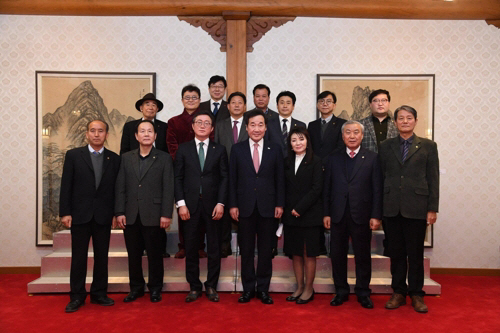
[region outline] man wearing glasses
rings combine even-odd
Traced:
[[[181,93],[184,109],[181,114],[169,119],[167,131],[167,142],[168,150],[173,160],[175,161],[177,149],[180,144],[193,140],[195,136],[192,125],[193,120],[195,116],[199,111],[201,94],[199,88],[193,85],[188,85],[183,88]],[[175,254],[175,258],[181,259],[185,257],[184,236],[183,223],[179,219],[179,251]],[[200,233],[200,241],[199,256],[206,259],[207,255],[204,249],[204,231]],[[210,134],[210,139],[213,139],[213,131]]]
[[[206,229],[208,258],[207,267],[207,279],[205,283],[206,295],[211,302],[218,302],[219,298],[216,290],[220,272],[219,224],[223,214],[227,196],[228,180],[228,160],[225,147],[210,140],[209,136],[213,131],[213,114],[207,111],[200,111],[194,117],[192,125],[195,135],[194,140],[181,144],[177,152],[174,169],[175,179],[175,197],[179,216],[184,225],[184,235],[186,254],[186,278],[190,286],[190,291],[185,300],[187,302],[192,302],[201,296],[203,284],[200,280],[199,255],[198,248],[200,231]]]
[[[362,147],[377,153],[381,143],[386,139],[398,136],[399,132],[388,113],[390,105],[390,95],[388,91],[383,89],[379,89],[373,91],[369,96],[370,107],[372,114],[364,119],[360,120],[360,122],[365,128],[364,137],[362,143]]]
[[[213,115],[216,122],[225,119],[229,117],[229,111],[227,106],[227,102],[222,99],[226,93],[227,83],[224,77],[219,75],[215,75],[210,78],[208,83],[209,93],[211,98],[209,100],[205,101],[200,104],[200,110],[205,111],[210,111]]]

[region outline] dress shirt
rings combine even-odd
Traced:
[[[352,151],[355,153],[353,157],[353,158],[359,153],[360,147],[359,145],[358,148],[354,150],[352,150],[348,148],[346,146],[346,151],[348,156],[350,157],[348,158],[351,158],[350,153]]]
[[[95,150],[92,148],[90,144],[89,143],[88,148],[90,152],[90,153],[94,153]],[[104,146],[98,151],[96,151],[100,154],[102,154],[104,150]]]
[[[322,118],[321,116],[320,120],[321,118],[321,123],[324,119],[326,122],[327,123],[329,123],[333,117],[333,114],[330,115],[330,116],[326,118]]]
[[[296,153],[295,164],[295,174],[296,174],[299,167],[301,163],[304,158],[306,153],[304,153],[299,155],[297,154]]]
[[[387,138],[388,126],[390,119],[387,115],[382,122],[376,117],[372,115],[372,120],[376,137],[377,146],[380,147],[380,143],[386,139]]]
[[[213,100],[211,97],[210,101],[210,105],[211,111],[213,114],[214,108],[215,108],[214,103],[218,103],[218,111],[220,111],[222,104],[222,99],[218,100],[219,101]]]
[[[287,118],[285,118],[280,115],[279,116],[279,121],[281,133],[283,130],[283,120],[285,119],[287,120],[286,125],[287,123],[287,132],[289,133],[291,129],[291,123],[292,119],[291,116]]]
[[[249,139],[250,150],[252,159],[253,159],[254,148],[254,144],[256,143],[260,146],[258,146],[259,158],[259,167],[262,163],[263,147],[264,140],[263,139],[259,140],[261,141],[255,142],[251,139]]]

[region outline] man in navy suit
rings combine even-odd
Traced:
[[[190,287],[190,292],[186,298],[186,302],[192,302],[201,296],[203,286],[199,277],[199,236],[202,229],[206,231],[207,238],[208,268],[207,280],[205,284],[206,294],[209,300],[215,302],[219,302],[219,297],[216,291],[220,270],[219,229],[218,225],[223,215],[227,196],[228,176],[228,161],[225,147],[210,140],[210,134],[213,130],[213,115],[207,111],[200,111],[193,119],[192,125],[195,135],[195,139],[180,145],[176,155],[174,170],[175,178],[175,193],[176,203],[179,208],[179,216],[184,222],[184,234],[186,254],[186,277]]]
[[[337,150],[329,156],[325,165],[324,194],[324,225],[326,229],[331,229],[331,258],[336,295],[330,304],[334,306],[342,305],[349,297],[350,289],[347,280],[347,256],[349,237],[351,237],[355,256],[356,270],[356,282],[355,291],[358,301],[363,308],[373,309],[373,303],[369,297],[371,292],[369,286],[371,278],[371,242],[372,230],[376,230],[380,226],[382,215],[382,176],[380,162],[377,154],[361,147],[364,128],[358,121],[349,120],[342,127],[342,135],[346,148]]]
[[[94,263],[93,280],[90,290],[91,302],[106,306],[114,305],[114,301],[107,296],[108,276],[108,255],[110,235],[114,212],[114,188],[120,164],[120,157],[103,146],[108,134],[109,125],[99,119],[87,123],[86,137],[89,145],[67,151],[62,172],[59,211],[63,225],[71,229],[72,251],[70,278],[70,301],[65,310],[67,312],[75,312],[84,304],[87,293],[85,287],[89,242],[92,237],[94,256]]]
[[[274,219],[281,217],[285,201],[285,185],[283,157],[280,146],[264,140],[266,130],[267,118],[261,110],[252,110],[247,113],[246,124],[249,139],[233,145],[230,158],[229,203],[231,217],[239,222],[238,239],[241,255],[241,273],[243,288],[243,293],[237,302],[244,303],[249,302],[255,295],[255,288],[257,288],[257,297],[265,304],[273,304],[273,300],[269,295],[269,287],[272,274],[272,248],[275,229]],[[258,255],[257,272],[254,266],[255,235],[258,239],[257,243]]]
[[[269,120],[268,129],[269,140],[278,144],[282,147],[283,156],[286,157],[288,151],[287,142],[288,134],[293,128],[300,127],[306,128],[306,124],[292,117],[296,100],[296,97],[294,93],[289,91],[282,91],[277,96],[276,100],[279,117],[276,117]]]

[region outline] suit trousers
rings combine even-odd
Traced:
[[[369,286],[371,278],[371,242],[372,232],[368,223],[359,224],[354,222],[351,215],[349,204],[347,204],[346,209],[342,218],[339,223],[331,223],[331,241],[330,246],[333,276],[336,294],[341,295],[349,295],[350,289],[347,278],[348,272],[348,259],[349,237],[351,237],[355,258],[355,265],[356,279],[355,292],[357,296],[369,296],[371,292]]]
[[[99,298],[107,295],[108,279],[108,256],[110,237],[111,224],[102,225],[97,223],[93,217],[90,222],[82,224],[72,224],[71,228],[72,252],[70,275],[70,296],[71,300],[79,300],[84,301],[86,297],[86,291],[85,284],[87,272],[87,266],[89,243],[92,237],[94,255],[93,276],[90,292],[92,298]]]
[[[232,232],[233,219],[231,217],[228,211],[225,210],[224,214],[222,218],[219,223],[220,223],[220,238],[221,250],[229,248],[230,249],[231,248]]]
[[[184,249],[185,249],[185,240],[184,221],[179,218],[178,221],[178,233],[179,241],[178,246],[179,250]],[[198,242],[198,246],[199,250],[204,250],[205,246],[204,240],[206,231],[203,226],[199,231]],[[166,239],[165,241],[165,246],[166,244]]]
[[[395,293],[413,296],[424,296],[425,292],[423,291],[424,279],[424,243],[427,225],[426,220],[412,219],[403,217],[399,214],[395,217],[388,217],[387,219],[385,232],[388,236],[388,248],[391,261],[392,287]],[[408,286],[406,283],[408,275]]]
[[[254,292],[257,285],[257,292],[268,292],[272,273],[272,252],[274,237],[276,229],[274,218],[265,218],[259,215],[257,205],[250,216],[245,218],[239,217],[238,234],[238,240],[241,256],[241,273],[243,288],[244,292]],[[255,239],[257,235],[257,248],[258,252],[257,267],[255,271],[254,261],[255,251]]]
[[[207,268],[208,272],[205,284],[206,288],[211,287],[217,290],[217,286],[220,273],[220,265],[221,261],[220,256],[219,229],[221,220],[212,220],[212,211],[207,212],[204,207],[202,198],[200,197],[197,208],[194,212],[190,212],[190,220],[183,221],[184,227],[184,235],[186,254],[186,279],[190,286],[190,291],[202,291],[202,284],[200,280],[199,257],[199,238],[200,230],[206,230],[207,240]]]
[[[124,230],[124,234],[125,242],[128,254],[128,259],[130,286],[130,291],[142,293],[144,290],[145,283],[142,266],[142,259],[143,249],[146,249],[148,261],[148,287],[149,291],[161,291],[163,286],[164,269],[162,252],[163,238],[165,231],[158,226],[144,226],[141,222],[140,216],[138,215],[134,224],[127,224]]]

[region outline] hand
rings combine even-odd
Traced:
[[[281,218],[281,217],[283,213],[283,207],[275,207],[275,216],[274,216],[276,219]]]
[[[300,218],[300,214],[295,211],[297,210],[293,209],[291,213],[292,215],[298,218],[299,216]]]
[[[239,208],[235,207],[231,208],[230,209],[230,214],[233,220],[238,221],[239,221]]]
[[[162,229],[166,229],[170,227],[171,223],[171,218],[163,217],[161,217],[160,220],[160,226]]]
[[[371,219],[370,220],[370,229],[373,230],[377,230],[380,226],[381,225],[381,221],[382,220],[373,218]]]
[[[66,215],[61,218],[61,223],[67,228],[71,228],[72,220],[72,216],[70,215]]]
[[[329,216],[325,216],[323,219],[324,228],[328,230],[330,229],[331,219],[331,217]]]
[[[126,219],[125,215],[121,215],[116,217],[116,226],[121,229],[125,229],[126,223]]]
[[[427,216],[427,225],[431,225],[435,223],[436,223],[437,219],[437,213],[433,211],[428,211]]]
[[[117,227],[117,220],[115,216],[113,216],[112,221],[112,229],[118,228]]]
[[[224,206],[220,204],[217,204],[214,208],[212,215],[212,219],[215,220],[219,220],[222,218],[224,211]]]
[[[179,215],[182,220],[188,220],[190,219],[190,215],[189,210],[186,205],[179,207],[179,212],[178,210]]]

